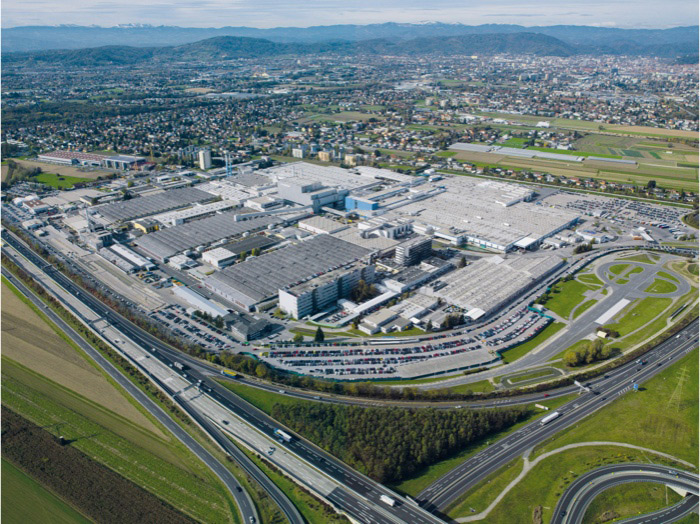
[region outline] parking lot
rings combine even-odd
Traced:
[[[223,331],[195,317],[190,316],[184,307],[176,305],[171,305],[153,312],[149,316],[171,330],[175,335],[184,339],[190,342],[198,344],[205,348],[213,351],[230,350],[240,345],[238,341]]]

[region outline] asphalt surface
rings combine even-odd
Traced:
[[[201,380],[209,395],[252,426],[274,438],[274,430],[283,427],[273,419],[211,379],[211,369],[203,366],[199,361],[176,350],[136,326],[91,295],[85,292],[64,275],[48,264],[5,231],[2,238],[10,245],[42,270],[59,285],[99,315],[113,327],[143,347],[151,348],[152,355],[168,365],[178,362],[187,364],[188,368],[183,373],[194,382]],[[295,436],[293,441],[284,445],[314,467],[348,488],[348,490],[339,490],[330,497],[331,502],[361,522],[385,524],[404,522],[415,524],[426,524],[440,522],[439,518],[397,495],[380,484],[364,476],[309,442],[296,436],[292,431],[285,428],[287,432]],[[380,495],[386,495],[398,501],[392,508],[380,500]],[[261,482],[274,499],[274,485],[265,476],[266,482]],[[201,424],[203,417],[192,413],[186,403],[179,404]],[[212,437],[219,442],[215,432]]]
[[[16,287],[38,308],[68,336],[123,388],[194,454],[207,465],[226,486],[234,498],[245,522],[249,522],[252,517],[255,522],[259,521],[258,514],[250,497],[230,471],[183,429],[162,409],[89,344],[77,332],[50,309],[27,287],[4,268],[1,273]]]
[[[669,523],[682,517],[698,506],[698,475],[661,465],[637,464],[630,463],[604,466],[588,472],[577,478],[565,491],[556,507],[550,524],[581,524],[587,508],[599,494],[610,488],[621,484],[633,482],[651,482],[664,484],[685,490],[689,493],[682,501],[675,505],[655,512],[627,519],[623,522],[648,523]]]
[[[608,403],[631,387],[630,381],[640,382],[649,378],[691,349],[697,346],[698,325],[696,320],[682,331],[679,338],[669,339],[647,354],[648,365],[637,367],[632,361],[594,382],[595,393],[587,393],[557,409],[563,415],[544,427],[535,422],[491,446],[439,479],[416,497],[427,510],[438,513],[496,469],[553,434],[577,422]],[[288,446],[301,457],[354,492],[337,494],[331,501],[362,522],[394,522],[399,521],[415,523],[434,522],[438,520],[380,485],[361,475],[307,441],[296,437]],[[51,277],[132,339],[143,345],[155,348],[160,359],[187,363],[194,378],[201,379],[211,390],[210,395],[253,425],[270,436],[279,424],[211,379],[212,368],[171,348],[144,332],[91,296],[83,292],[66,277],[49,266],[48,272]],[[479,404],[483,407],[500,406],[523,401],[522,399],[501,399]],[[383,493],[399,501],[395,507],[389,508],[378,499]],[[31,251],[28,257],[43,269],[48,265]],[[557,394],[566,394],[575,388],[564,388]],[[541,394],[532,397],[528,402],[542,398]],[[27,248],[19,246],[26,257]],[[367,506],[364,500],[373,502],[373,506]]]
[[[601,378],[592,385],[592,391],[584,393],[555,410],[561,415],[544,426],[538,421],[533,422],[493,444],[444,475],[416,496],[426,509],[439,513],[455,501],[465,492],[475,487],[486,477],[504,465],[553,435],[580,421],[599,409],[607,405],[623,394],[647,394],[643,392],[632,392],[633,383],[640,384],[649,379],[698,346],[698,321],[697,319],[680,331],[678,335],[664,341],[645,355],[646,364],[642,365],[635,362],[630,362]]]

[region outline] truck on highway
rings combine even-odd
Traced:
[[[540,420],[540,425],[543,426],[547,424],[557,418],[561,415],[561,413],[557,411],[554,412],[544,417]]]
[[[275,429],[273,433],[277,437],[281,440],[285,442],[291,442],[293,437],[280,429]]]
[[[173,361],[173,367],[181,371],[185,370],[187,367],[187,366],[179,362],[175,361],[174,363]]]
[[[238,373],[224,369],[221,372],[222,375],[232,378],[238,378],[240,375]]]
[[[392,507],[395,506],[396,502],[395,499],[392,498],[386,495],[380,495],[380,500],[384,503]]]

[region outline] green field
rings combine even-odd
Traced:
[[[49,491],[7,460],[2,459],[1,463],[2,471],[2,505],[1,518],[7,524],[22,524],[26,523],[39,524],[87,524],[91,522],[61,499]]]
[[[587,273],[585,274],[581,274],[577,276],[577,280],[578,280],[587,284],[595,285],[599,286],[603,286],[603,282],[593,273]]]
[[[229,495],[225,488],[199,460],[94,364],[75,346],[52,330],[61,331],[53,324],[49,324],[43,314],[16,295],[14,288],[3,287],[3,302],[2,321],[3,341],[12,345],[2,349],[2,401],[4,405],[55,435],[59,432],[67,438],[76,440],[72,446],[156,495],[178,509],[198,519],[238,523],[239,517],[235,508],[230,506]],[[183,498],[182,491],[188,491],[192,496]]]
[[[628,443],[667,453],[697,465],[698,431],[698,354],[693,351],[655,377],[642,385],[638,393],[629,392],[576,425],[554,436],[537,447],[530,460],[545,452],[578,442],[605,441]],[[543,506],[543,522],[548,522],[559,498],[568,485],[579,475],[605,464],[624,462],[648,462],[671,464],[667,459],[630,449],[610,446],[588,446],[568,450],[549,457],[538,464],[515,486],[482,522],[486,524],[499,524],[505,522],[531,522],[533,510],[538,506]],[[486,508],[500,488],[507,485],[521,469],[522,459],[516,459],[491,478],[488,484],[482,484],[460,500],[447,513],[454,518],[471,515],[470,506],[480,511]]]
[[[666,272],[662,271],[657,271],[657,276],[665,278],[674,282],[679,283],[679,280],[674,276]]]
[[[609,266],[608,271],[614,275],[620,275],[630,267],[630,265],[628,264],[616,264],[610,267]]]
[[[605,326],[620,333],[620,337],[626,335],[650,322],[658,317],[671,303],[673,299],[667,298],[659,298],[647,297],[635,303],[630,304],[622,311],[623,315],[619,320],[611,324]]]
[[[91,180],[87,178],[82,178],[69,176],[65,176],[47,173],[41,173],[32,179],[37,182],[48,185],[57,189],[71,189],[75,183],[90,182]]]
[[[639,254],[631,256],[619,258],[618,260],[625,261],[632,261],[644,263],[654,265],[659,259],[659,255],[651,253],[647,254],[648,253],[642,253],[644,254]]]
[[[648,293],[662,294],[675,292],[678,288],[675,284],[666,280],[656,278],[652,284],[644,290]]]
[[[576,280],[571,280],[566,282],[559,282],[553,286],[550,293],[550,297],[544,304],[545,307],[563,318],[568,318],[574,308],[585,300],[584,292],[597,289],[597,286],[580,282]]]
[[[647,482],[634,482],[619,485],[609,488],[595,498],[587,509],[583,521],[596,524],[610,521],[610,517],[621,519],[635,517],[643,514],[650,513],[675,504],[681,500],[681,496],[663,484]]]
[[[574,311],[574,313],[572,319],[576,319],[577,318],[595,304],[597,303],[597,300],[587,300],[579,305]]]
[[[642,384],[639,392],[630,392],[577,425],[562,432],[537,448],[537,455],[571,443],[602,440],[627,443],[645,447],[670,454],[693,464],[698,465],[698,354],[696,349],[656,376]]]
[[[525,355],[533,349],[537,347],[566,326],[565,324],[560,322],[555,322],[550,324],[533,338],[513,348],[501,353],[501,355],[505,364],[511,363]]]

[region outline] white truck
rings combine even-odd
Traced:
[[[386,495],[380,495],[380,500],[384,503],[392,507],[395,506],[396,502],[395,499],[392,498]]]
[[[285,432],[280,429],[275,429],[274,431],[274,435],[279,439],[282,441],[287,442],[291,442],[292,440],[292,436]]]
[[[561,415],[561,413],[557,411],[554,412],[544,417],[540,420],[540,425],[543,426],[547,424],[557,418]]]

